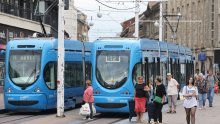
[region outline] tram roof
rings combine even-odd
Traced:
[[[48,44],[52,45],[52,48],[57,49],[58,47],[58,39],[52,38],[18,38],[20,39],[15,39],[10,41],[9,44],[12,47],[16,48],[20,45],[23,47],[19,47],[21,48],[24,47],[22,48],[27,48],[32,45],[31,49],[32,48],[37,48],[42,47],[47,44],[50,45]],[[81,51],[82,49],[82,42],[77,40],[64,40],[64,48],[70,50],[77,50]],[[92,46],[90,42],[85,42],[85,51],[91,51],[91,46]]]

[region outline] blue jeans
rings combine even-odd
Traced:
[[[214,95],[214,88],[212,87],[210,88],[209,89],[207,94],[207,98],[209,101],[209,106],[212,106]]]
[[[199,107],[201,108],[205,106],[206,99],[207,97],[207,93],[202,93],[204,94],[199,93]]]

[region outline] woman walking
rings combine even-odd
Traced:
[[[198,90],[196,86],[194,86],[194,82],[192,77],[191,77],[188,82],[186,86],[184,86],[183,91],[182,93],[185,98],[183,105],[185,109],[186,113],[186,118],[187,124],[190,124],[190,117],[191,119],[191,124],[195,124],[195,115],[197,107],[197,101],[196,99],[198,95]]]
[[[94,99],[93,94],[93,90],[92,85],[90,80],[86,80],[86,90],[84,92],[84,97],[83,95],[84,101],[85,102],[89,104],[90,111],[90,115],[86,116],[86,118],[84,119],[93,120],[93,108],[92,110],[93,106]]]
[[[155,107],[154,111],[153,115],[154,113],[154,122],[157,123],[157,119],[159,119],[159,123],[162,124],[162,109],[166,94],[165,86],[161,83],[161,79],[160,78],[156,78],[155,82],[156,84],[156,90],[154,98],[154,109]]]
[[[148,86],[146,86],[144,82],[144,78],[141,76],[139,76],[138,79],[138,81],[136,85],[135,86],[135,110],[137,117],[137,121],[138,123],[142,123],[143,121],[143,115],[145,111],[146,99],[146,91],[149,91],[150,90]]]

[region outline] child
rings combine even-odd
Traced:
[[[214,87],[214,91],[217,95],[219,91],[219,87],[216,83]]]

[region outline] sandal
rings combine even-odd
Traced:
[[[174,113],[176,113],[176,111],[171,112]]]
[[[167,113],[172,113],[172,111],[168,111]]]

